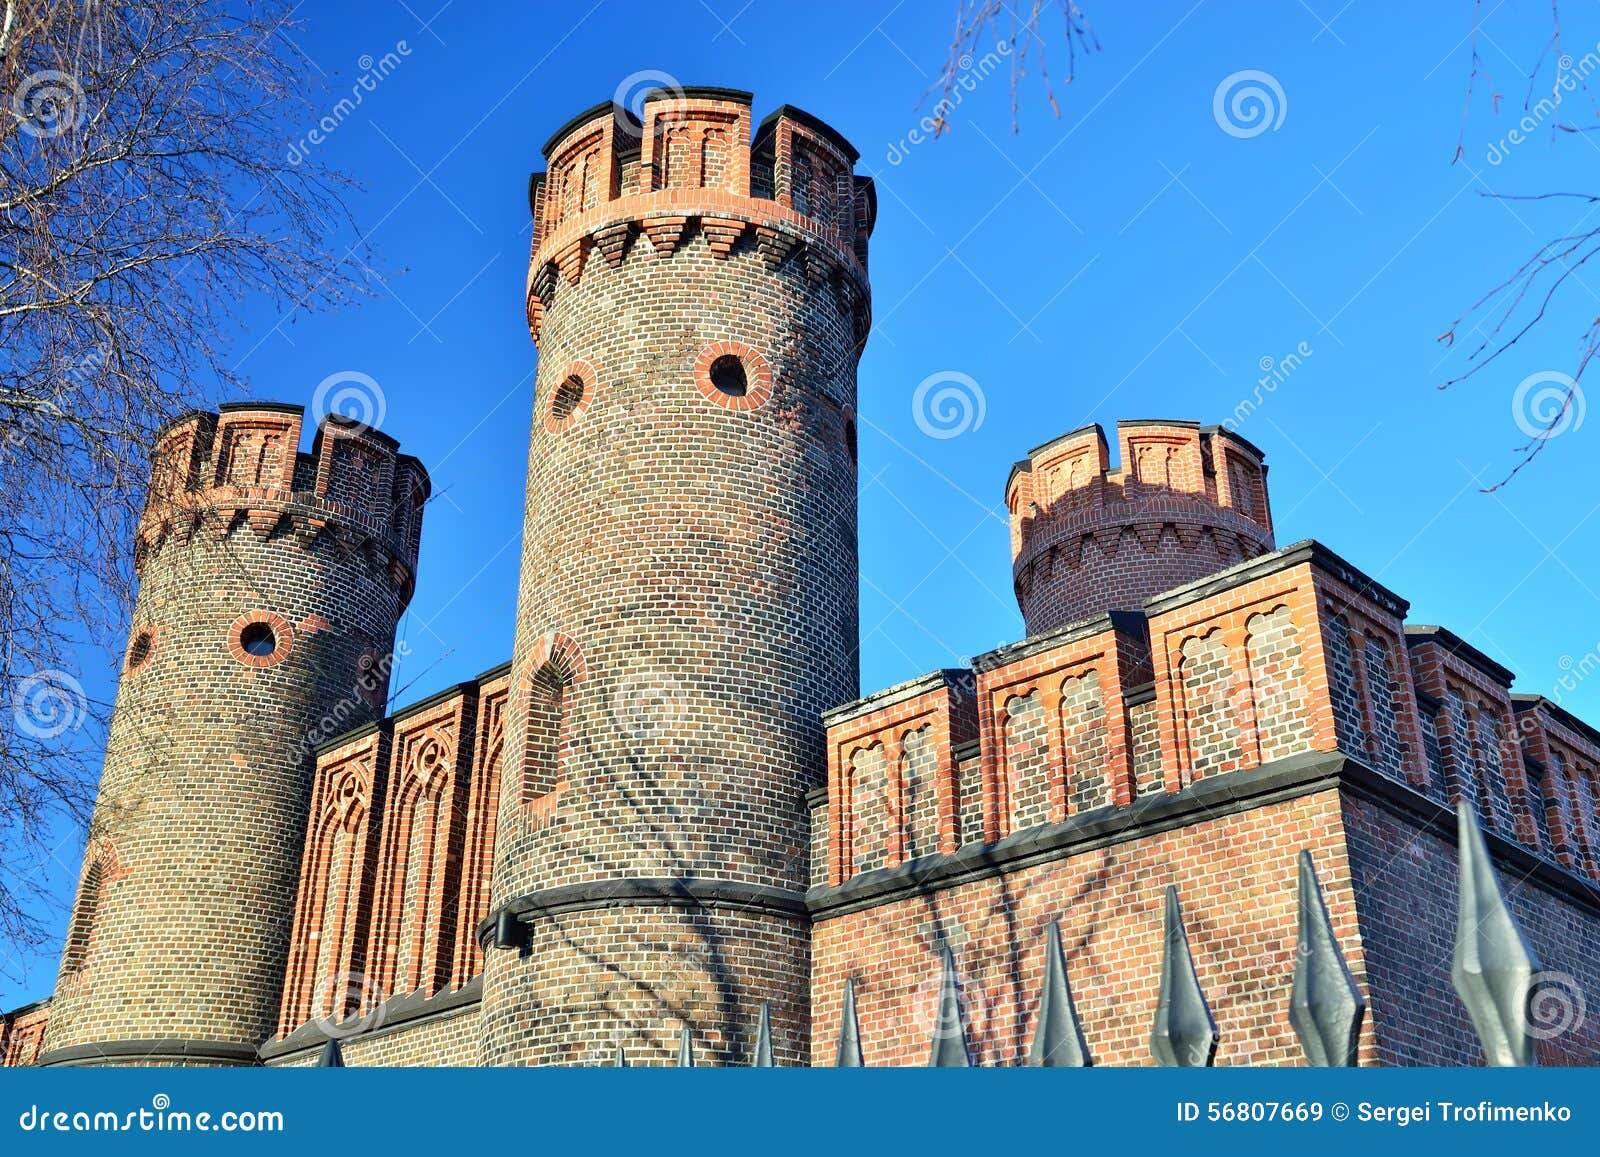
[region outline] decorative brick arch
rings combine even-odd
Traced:
[[[693,375],[696,386],[704,397],[716,404],[733,411],[748,411],[758,408],[770,398],[773,390],[773,376],[770,364],[760,352],[745,343],[731,340],[710,343],[701,351],[694,365]],[[714,384],[711,375],[711,366],[724,357],[736,357],[743,367],[746,380],[746,392],[742,395],[727,395]]]
[[[91,841],[86,853],[63,955],[62,972],[64,977],[80,975],[89,965],[100,910],[106,888],[122,874],[115,848],[110,840],[100,837]]]
[[[564,784],[564,771],[569,752],[571,711],[570,692],[586,677],[586,666],[581,647],[573,638],[559,631],[540,637],[522,671],[517,692],[525,724],[523,744],[516,766],[519,797],[536,821],[543,822],[556,805]]]

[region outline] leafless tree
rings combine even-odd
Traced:
[[[945,129],[975,57],[988,44],[1006,44],[1011,60],[1013,131],[1016,127],[1017,80],[1026,74],[1030,51],[1037,63],[1051,109],[1060,114],[1044,55],[1052,34],[1044,17],[1058,11],[1064,26],[1053,34],[1067,50],[1066,83],[1073,79],[1078,53],[1100,47],[1083,12],[1072,0],[956,0],[956,24],[948,54],[928,95],[939,94],[933,117],[937,134]],[[1478,338],[1468,355],[1468,368],[1439,387],[1444,390],[1468,380],[1495,363],[1542,323],[1588,261],[1600,254],[1599,223],[1548,240],[1451,323],[1438,340],[1452,346],[1464,330]],[[1521,115],[1531,115],[1552,134],[1600,132],[1600,104],[1588,82],[1600,69],[1600,54],[1591,48],[1576,60],[1563,53],[1559,0],[1550,0],[1551,31],[1528,75]],[[1572,371],[1543,374],[1542,388],[1525,403],[1519,419],[1529,440],[1514,450],[1520,458],[1504,478],[1486,490],[1497,490],[1529,464],[1553,436],[1574,426],[1584,404],[1581,380],[1600,347],[1600,317],[1593,319],[1580,334]],[[1491,113],[1500,113],[1504,94],[1496,90],[1479,48],[1483,1],[1472,0],[1469,71],[1454,161],[1461,161],[1475,96],[1486,87]],[[1600,194],[1581,192],[1483,193],[1485,197],[1507,200],[1573,200],[1600,206]],[[1575,118],[1567,110],[1587,105]]]
[[[155,430],[184,411],[242,387],[226,347],[242,302],[253,297],[315,307],[359,289],[360,251],[338,256],[347,225],[342,178],[289,149],[291,120],[313,86],[293,42],[288,0],[248,0],[226,5],[197,0],[0,0],[0,569],[0,945],[37,943],[43,933],[37,871],[52,850],[43,840],[63,815],[87,817],[108,709],[83,692],[83,664],[121,651],[133,583],[131,552]]]
[[[1594,213],[1586,213],[1574,228],[1539,245],[1532,254],[1451,323],[1439,341],[1452,346],[1464,327],[1477,338],[1468,355],[1468,368],[1439,387],[1444,390],[1468,380],[1494,365],[1547,319],[1591,259],[1600,254],[1600,223],[1587,225]],[[1520,116],[1553,135],[1591,132],[1600,129],[1600,109],[1589,86],[1589,78],[1600,70],[1600,55],[1591,49],[1575,60],[1563,52],[1559,3],[1551,0],[1551,31],[1529,73]],[[1516,448],[1519,460],[1490,491],[1505,485],[1537,456],[1554,436],[1575,426],[1585,404],[1581,380],[1600,347],[1600,317],[1595,317],[1582,330],[1571,371],[1538,374],[1540,390],[1530,395],[1525,387],[1535,379],[1526,379],[1514,404],[1528,441]],[[1480,26],[1484,14],[1481,0],[1473,0],[1470,63],[1460,131],[1452,164],[1463,160],[1466,128],[1480,83],[1487,88],[1491,112],[1500,113],[1503,95],[1497,91],[1479,52]],[[1576,201],[1600,205],[1600,195],[1583,192],[1541,192],[1514,195],[1486,190],[1481,196],[1508,201]]]
[[[949,127],[951,111],[959,104],[962,90],[971,83],[975,61],[983,60],[992,50],[1009,60],[1013,133],[1016,129],[1019,81],[1026,76],[1031,62],[1037,67],[1048,105],[1059,118],[1060,112],[1048,59],[1051,44],[1064,45],[1067,57],[1062,83],[1070,85],[1075,77],[1078,54],[1096,51],[1099,45],[1084,13],[1073,0],[957,0],[955,24],[946,59],[924,99],[939,93],[933,108],[934,135],[940,135]],[[1056,15],[1061,21],[1059,29],[1053,28]]]

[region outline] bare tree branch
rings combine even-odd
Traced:
[[[226,6],[191,0],[5,0],[0,33],[0,938],[24,945],[41,940],[34,868],[51,850],[40,842],[63,814],[83,822],[89,814],[109,705],[89,701],[81,680],[83,656],[121,652],[134,579],[130,551],[146,485],[153,434],[172,417],[244,387],[226,351],[242,302],[262,295],[286,308],[326,306],[361,290],[362,251],[334,242],[353,228],[341,197],[347,182],[310,159],[288,157],[289,116],[314,86],[301,56],[284,47],[290,0],[244,0]]]

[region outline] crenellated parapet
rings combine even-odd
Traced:
[[[380,1027],[385,1004],[397,997],[423,999],[462,989],[483,970],[482,952],[473,934],[489,908],[489,874],[495,835],[509,675],[505,666],[319,745],[277,1036],[287,1038],[314,1020],[328,1030],[351,1018],[367,1018],[363,1031]]]
[[[527,290],[527,315],[530,332],[537,344],[546,310],[562,284],[578,286],[590,261],[603,261],[615,268],[627,260],[671,260],[688,248],[702,246],[712,257],[725,260],[740,246],[752,244],[772,271],[791,261],[813,286],[829,286],[852,316],[858,346],[864,342],[871,322],[866,266],[867,243],[877,208],[872,181],[852,173],[859,153],[828,125],[800,110],[785,105],[764,118],[751,134],[751,93],[717,88],[657,89],[645,98],[641,119],[609,101],[575,117],[545,144],[546,170],[531,177],[529,195],[534,224]]]
[[[1243,438],[1224,429],[1179,421],[1122,421],[1116,426],[1120,465],[1113,467],[1104,430],[1095,424],[1041,445],[1014,467],[1005,490],[1011,523],[1015,589],[1029,636],[1113,609],[1135,609],[1150,596],[1273,550],[1273,533],[1262,453]]]
[[[366,551],[376,566],[386,569],[403,607],[414,587],[423,513],[430,491],[429,477],[417,458],[400,453],[398,442],[379,431],[329,414],[318,427],[310,454],[298,452],[305,412],[300,406],[262,403],[222,405],[217,413],[192,412],[165,427],[152,453],[152,482],[138,533],[136,558],[142,574],[145,561],[171,541],[186,542],[200,530],[220,538],[248,531],[264,541],[276,535],[293,535],[305,547],[326,539],[347,555]]]
[[[828,712],[828,795],[812,799],[813,828],[829,889],[864,889],[878,870],[971,859],[983,848],[1025,850],[1096,824],[1134,823],[1144,808],[1178,807],[1190,793],[1215,794],[1220,776],[1247,781],[1320,758],[1349,757],[1431,814],[1466,799],[1485,830],[1572,874],[1600,884],[1600,734],[1543,697],[1511,695],[1511,673],[1447,630],[1404,624],[1408,603],[1319,544],[1307,540],[1150,598],[1140,612],[1111,612],[976,658],[972,669],[937,672]]]

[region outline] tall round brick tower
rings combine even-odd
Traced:
[[[1110,468],[1105,432],[1096,424],[1047,442],[1014,467],[1005,489],[1012,534],[1015,590],[1029,636],[1112,610],[1136,610],[1149,598],[1274,549],[1263,456],[1250,442],[1226,429],[1171,419],[1118,422],[1120,468]]]
[[[829,126],[785,106],[751,129],[750,94],[717,88],[652,92],[639,120],[608,104],[575,118],[546,144],[547,171],[532,179],[534,230],[527,317],[539,351],[511,700],[489,924],[512,950],[488,952],[483,1003],[484,1061],[493,1064],[578,1064],[608,1061],[620,1044],[633,1064],[671,1063],[682,1026],[691,1028],[697,1063],[750,1063],[761,1001],[769,1001],[778,1063],[802,1064],[808,1053],[807,791],[820,785],[824,765],[821,711],[858,695],[856,363],[869,326],[866,246],[875,211],[871,183],[852,174],[856,151]]]
[[[310,454],[299,453],[303,412],[296,406],[242,404],[180,418],[161,433],[136,553],[141,578],[90,837],[45,1042],[43,1063],[248,1064],[275,1029],[316,743],[383,714],[397,620],[410,597],[428,479],[420,464],[382,433],[325,419]]]

